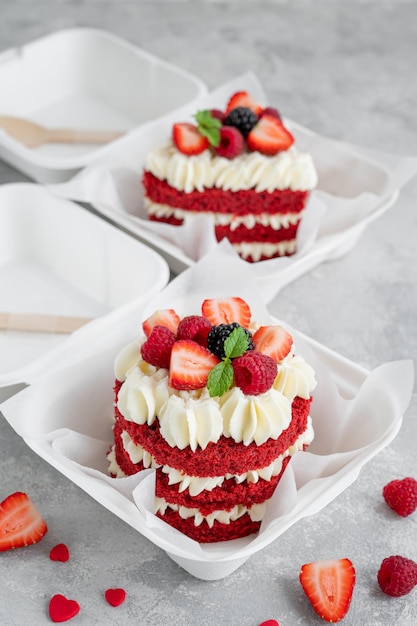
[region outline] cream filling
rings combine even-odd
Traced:
[[[107,455],[107,459],[109,462],[108,470],[109,474],[116,476],[118,478],[126,477],[126,475],[120,467],[116,460],[115,449],[115,445],[113,444],[108,454]]]
[[[153,149],[146,158],[145,169],[161,180],[166,180],[169,184],[177,189],[188,193],[195,190],[201,191],[215,187],[220,189],[233,191],[253,189],[258,192],[288,189],[295,191],[305,191],[313,189],[317,186],[318,176],[311,155],[307,153],[300,153],[294,145],[287,150],[283,151],[274,156],[268,156],[256,151],[243,153],[234,159],[228,159],[217,156],[207,149],[198,155],[190,157],[179,152],[171,142],[164,146]]]
[[[145,206],[149,215],[154,216],[158,219],[164,219],[172,217],[181,220],[202,215],[208,215],[212,217],[215,225],[224,226],[229,226],[232,232],[242,225],[249,229],[253,228],[257,225],[261,225],[265,227],[269,227],[274,230],[279,230],[297,224],[302,217],[303,211],[297,212],[279,213],[271,214],[267,213],[240,215],[229,213],[204,212],[190,211],[164,204],[153,203],[149,198],[145,198]]]
[[[204,517],[197,508],[189,508],[169,503],[164,498],[155,498],[155,507],[154,512],[164,515],[167,508],[177,511],[182,519],[194,518],[194,525],[198,526],[205,521],[211,529],[216,521],[227,525],[243,516],[246,513],[248,513],[252,521],[262,521],[266,511],[267,501],[260,504],[255,504],[249,508],[242,505],[236,505],[229,511],[217,510]]]
[[[233,247],[244,260],[250,257],[257,262],[263,257],[270,258],[278,254],[280,256],[293,254],[296,250],[296,239],[282,241],[275,243],[264,243],[248,242],[232,243]]]

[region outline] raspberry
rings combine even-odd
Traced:
[[[281,116],[279,112],[276,108],[270,107],[265,107],[267,108],[263,109],[259,116],[259,118],[266,114],[274,117],[280,121],[282,120]]]
[[[408,594],[417,584],[417,563],[409,559],[402,556],[397,555],[388,557],[383,560],[377,575],[377,580],[382,591],[388,595],[396,597],[402,596]]]
[[[210,322],[205,317],[197,315],[192,315],[183,318],[180,322],[177,331],[177,340],[189,339],[194,341],[204,347],[207,347],[207,338],[212,326]]]
[[[235,358],[232,362],[236,387],[240,387],[243,392],[248,395],[258,395],[265,392],[271,388],[277,374],[277,364],[272,358],[264,354],[252,351],[244,353],[242,356]]]
[[[385,485],[383,489],[383,496],[389,507],[399,515],[405,517],[414,512],[417,508],[417,482],[413,477],[408,477],[401,480],[394,480]]]
[[[230,111],[223,123],[227,126],[232,126],[236,128],[241,132],[245,138],[258,121],[258,117],[251,109],[247,107],[240,106]]]
[[[211,109],[210,112],[212,117],[219,120],[223,125],[225,118],[226,117],[224,112],[218,109]]]
[[[240,327],[239,323],[235,322],[230,324],[219,324],[212,327],[208,335],[207,344],[208,349],[220,359],[225,358],[224,343],[234,329]],[[247,350],[254,350],[254,345],[251,332],[242,327],[248,338],[248,345]]]
[[[244,150],[244,138],[237,128],[230,126],[223,126],[220,130],[220,143],[214,150],[217,155],[225,158],[232,159],[239,155]]]
[[[171,352],[173,346],[175,342],[175,336],[173,332],[166,327],[157,325],[152,330],[146,341],[143,344],[141,348],[141,354],[143,359],[150,364],[158,367],[169,368]]]

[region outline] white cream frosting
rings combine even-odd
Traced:
[[[255,504],[249,508],[242,505],[236,505],[229,511],[221,510],[217,510],[204,517],[197,508],[189,508],[169,503],[164,498],[155,498],[155,513],[164,514],[167,508],[177,511],[182,519],[194,518],[194,525],[199,526],[204,520],[211,529],[216,521],[227,524],[240,518],[246,513],[248,513],[252,521],[261,521],[264,517],[268,501],[259,504]]]
[[[242,258],[246,259],[250,256],[254,261],[258,261],[263,257],[270,258],[276,255],[283,256],[293,254],[296,250],[296,240],[295,238],[291,240],[286,240],[275,243],[263,243],[249,242],[233,243],[232,246]]]
[[[177,189],[188,193],[195,190],[201,191],[215,187],[220,189],[233,191],[253,189],[257,192],[289,189],[293,191],[307,191],[316,187],[318,179],[316,170],[310,154],[306,153],[300,153],[294,146],[273,156],[264,155],[257,151],[243,153],[234,159],[228,159],[215,155],[208,149],[195,156],[187,156],[178,151],[173,144],[170,144],[153,149],[148,155],[145,164],[145,169],[161,180],[166,180],[169,184]]]
[[[294,212],[270,214],[268,213],[237,215],[232,213],[208,213],[213,219],[215,225],[225,226],[229,226],[232,231],[236,230],[239,226],[244,225],[247,229],[251,229],[258,225],[278,230],[297,224],[303,215],[304,211]],[[149,215],[154,216],[158,219],[165,219],[173,217],[179,220],[184,220],[190,217],[202,216],[202,212],[195,212],[182,209],[163,204],[154,203],[149,198],[145,198],[145,206]]]
[[[226,437],[231,437],[237,442],[242,442],[248,446],[253,440],[258,446],[266,442],[269,438],[276,439],[289,425],[291,421],[291,402],[279,391],[272,388],[266,392],[255,396],[244,394],[239,387],[233,387],[219,398],[223,420],[223,431]]]
[[[302,356],[291,353],[278,367],[278,373],[273,386],[277,390],[284,394],[291,402],[297,396],[304,399],[309,399],[311,391],[316,387],[316,380],[314,370],[304,359]]]
[[[194,452],[199,445],[204,450],[209,442],[216,443],[222,434],[223,428],[223,420],[219,408],[218,403],[209,396],[208,391],[195,398],[190,395],[171,395],[158,412],[161,436],[173,447],[183,449],[189,445]]]
[[[154,371],[148,376],[142,371],[141,366],[144,362],[142,359],[137,366],[129,370],[125,380],[120,388],[118,396],[117,407],[126,420],[134,422],[138,424],[146,424],[151,425],[160,412],[163,405],[169,397],[168,378],[168,370],[164,369],[153,368]]]

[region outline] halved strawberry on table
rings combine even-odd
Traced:
[[[263,154],[272,156],[281,151],[287,150],[294,142],[294,137],[285,127],[280,120],[270,114],[264,114],[250,132],[247,137],[247,145],[250,150],[254,151],[258,151]]]
[[[194,341],[185,339],[176,341],[172,347],[169,371],[169,379],[168,384],[172,387],[178,390],[193,390],[203,388],[207,383],[209,373],[220,361],[217,357],[204,347]]]
[[[7,497],[0,505],[0,551],[4,551],[34,544],[40,541],[47,532],[47,525],[42,516],[31,500],[28,495],[22,492],[15,492]]]
[[[172,137],[174,144],[180,152],[189,156],[200,154],[209,147],[209,142],[207,138],[201,134],[196,126],[190,123],[183,122],[181,123],[177,123],[173,125],[172,133]]]
[[[340,621],[348,612],[352,597],[356,579],[356,575],[354,567],[351,561],[345,558],[330,560],[322,560],[302,565],[299,577],[300,582],[305,593],[315,611],[323,620],[333,623]]]

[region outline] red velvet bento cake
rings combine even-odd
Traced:
[[[294,350],[292,337],[282,325],[261,326],[252,320],[250,306],[240,297],[204,300],[200,310],[182,318],[172,309],[158,310],[143,322],[143,336],[122,350],[115,360],[115,385],[114,442],[108,455],[110,475],[120,477],[134,474],[146,468],[156,468],[155,515],[198,542],[217,542],[246,536],[258,531],[268,503],[289,460],[296,451],[305,449],[314,437],[310,415],[311,392],[316,384],[313,368]]]
[[[153,149],[147,156],[144,168],[143,181],[145,193],[145,206],[150,220],[179,225],[191,217],[203,213],[213,216],[215,235],[218,241],[227,238],[241,257],[251,262],[294,254],[296,250],[296,235],[310,192],[317,186],[317,173],[310,154],[298,151],[292,134],[284,124],[278,111],[274,108],[261,106],[246,91],[234,93],[224,111],[213,109],[200,111],[194,116],[196,123],[180,122],[173,125],[171,140],[165,145]]]

